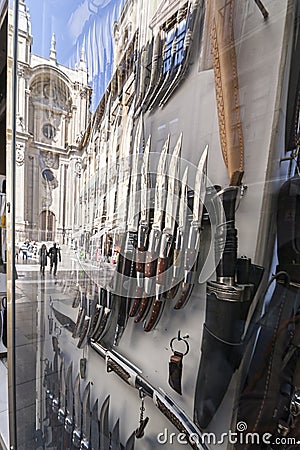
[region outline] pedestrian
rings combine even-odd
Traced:
[[[53,243],[53,246],[49,249],[48,254],[48,255],[50,258],[50,273],[51,275],[52,271],[53,268],[53,273],[55,277],[57,272],[58,261],[61,262],[61,255],[60,248],[58,248],[56,243]]]
[[[43,276],[44,276],[45,272],[45,268],[47,265],[47,259],[48,253],[47,248],[45,244],[42,244],[42,245],[39,251],[39,255],[40,271]]]

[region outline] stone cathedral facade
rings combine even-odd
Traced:
[[[16,195],[16,238],[18,242],[27,239],[38,241],[57,241],[61,243],[70,243],[74,221],[74,204],[79,196],[79,186],[82,163],[81,153],[78,149],[78,144],[89,120],[89,110],[91,90],[88,84],[88,74],[84,51],[83,50],[75,70],[61,65],[57,61],[55,36],[53,34],[48,59],[30,53],[32,41],[30,15],[25,3],[20,1],[19,27],[17,108],[16,167],[17,190]]]

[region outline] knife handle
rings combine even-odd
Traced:
[[[132,317],[136,316],[137,313],[141,303],[141,298],[143,294],[143,287],[136,286],[136,291],[134,297],[134,301],[129,313],[129,316]]]
[[[180,282],[179,284],[178,279],[173,277],[171,282],[171,286],[173,286],[165,293],[165,297],[167,300],[171,300],[175,298],[177,294],[179,288]]]
[[[134,321],[136,323],[140,322],[145,316],[148,310],[148,308],[152,299],[152,297],[143,297],[141,301],[138,313]]]
[[[177,302],[174,307],[174,309],[178,310],[183,308],[186,304],[192,292],[194,285],[195,284],[190,283],[182,282],[181,290],[179,298],[177,301]]]
[[[145,269],[144,268],[145,277],[150,278],[154,277],[156,274],[157,263],[156,254],[148,251],[146,254]]]
[[[150,318],[144,327],[144,331],[148,332],[152,330],[158,321],[162,311],[164,303],[166,302],[159,300],[155,299],[152,305]]]
[[[165,278],[166,278],[164,273],[168,268],[168,264],[169,260],[168,257],[159,257],[157,261],[156,281],[157,284],[164,285],[166,280]]]
[[[146,255],[145,250],[147,249],[143,248],[138,248],[136,251],[136,271],[142,273],[144,273],[145,265],[145,257]]]
[[[216,260],[218,263],[216,270],[217,280],[226,279],[234,280],[237,260],[237,231],[235,227],[235,208],[238,190],[238,187],[232,186],[221,191],[220,196],[222,203],[225,217],[223,217],[223,223],[217,226],[215,241]]]

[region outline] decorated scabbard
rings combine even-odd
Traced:
[[[201,350],[201,357],[196,386],[194,409],[194,421],[202,429],[209,425],[224,397],[233,374],[238,367],[242,357],[243,343],[242,337],[244,332],[246,320],[250,306],[262,277],[263,271],[261,267],[252,264],[248,258],[237,258],[237,230],[235,226],[235,207],[238,188],[230,186],[219,193],[224,209],[223,218],[217,228],[215,239],[215,247],[217,267],[216,269],[217,281],[211,281],[207,283],[207,292],[206,311]]]
[[[142,371],[139,369],[115,351],[108,350],[100,344],[94,343],[90,343],[94,349],[102,358],[106,359],[107,372],[113,372],[117,375],[127,384],[139,390],[143,391],[144,395],[150,397],[153,401],[155,405],[166,418],[185,436],[187,444],[195,450],[209,450],[201,431],[178,405],[162,391],[158,390],[151,385],[146,379],[142,377]]]

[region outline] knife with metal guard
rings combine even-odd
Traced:
[[[196,172],[193,206],[193,217],[190,226],[187,247],[184,252],[184,279],[181,285],[180,293],[174,308],[179,309],[185,306],[190,296],[194,286],[196,274],[198,253],[200,246],[201,226],[202,216],[206,190],[207,157],[208,155],[208,147],[207,145],[201,156]]]
[[[166,193],[167,185],[166,168],[167,156],[169,148],[170,136],[168,136],[163,146],[158,164],[155,191],[154,217],[152,227],[149,236],[149,242],[145,257],[144,276],[144,291],[142,300],[134,323],[136,323],[143,319],[149,303],[155,294],[155,278],[159,253],[160,242],[162,234],[163,221],[164,217],[167,192]]]
[[[168,173],[166,206],[164,226],[161,237],[159,255],[157,262],[156,277],[156,295],[151,308],[151,313],[147,322],[144,326],[145,331],[151,331],[158,321],[162,311],[165,301],[165,296],[168,289],[168,271],[173,243],[179,198],[179,181],[180,157],[182,142],[182,133],[181,133],[175,147],[170,161]]]

